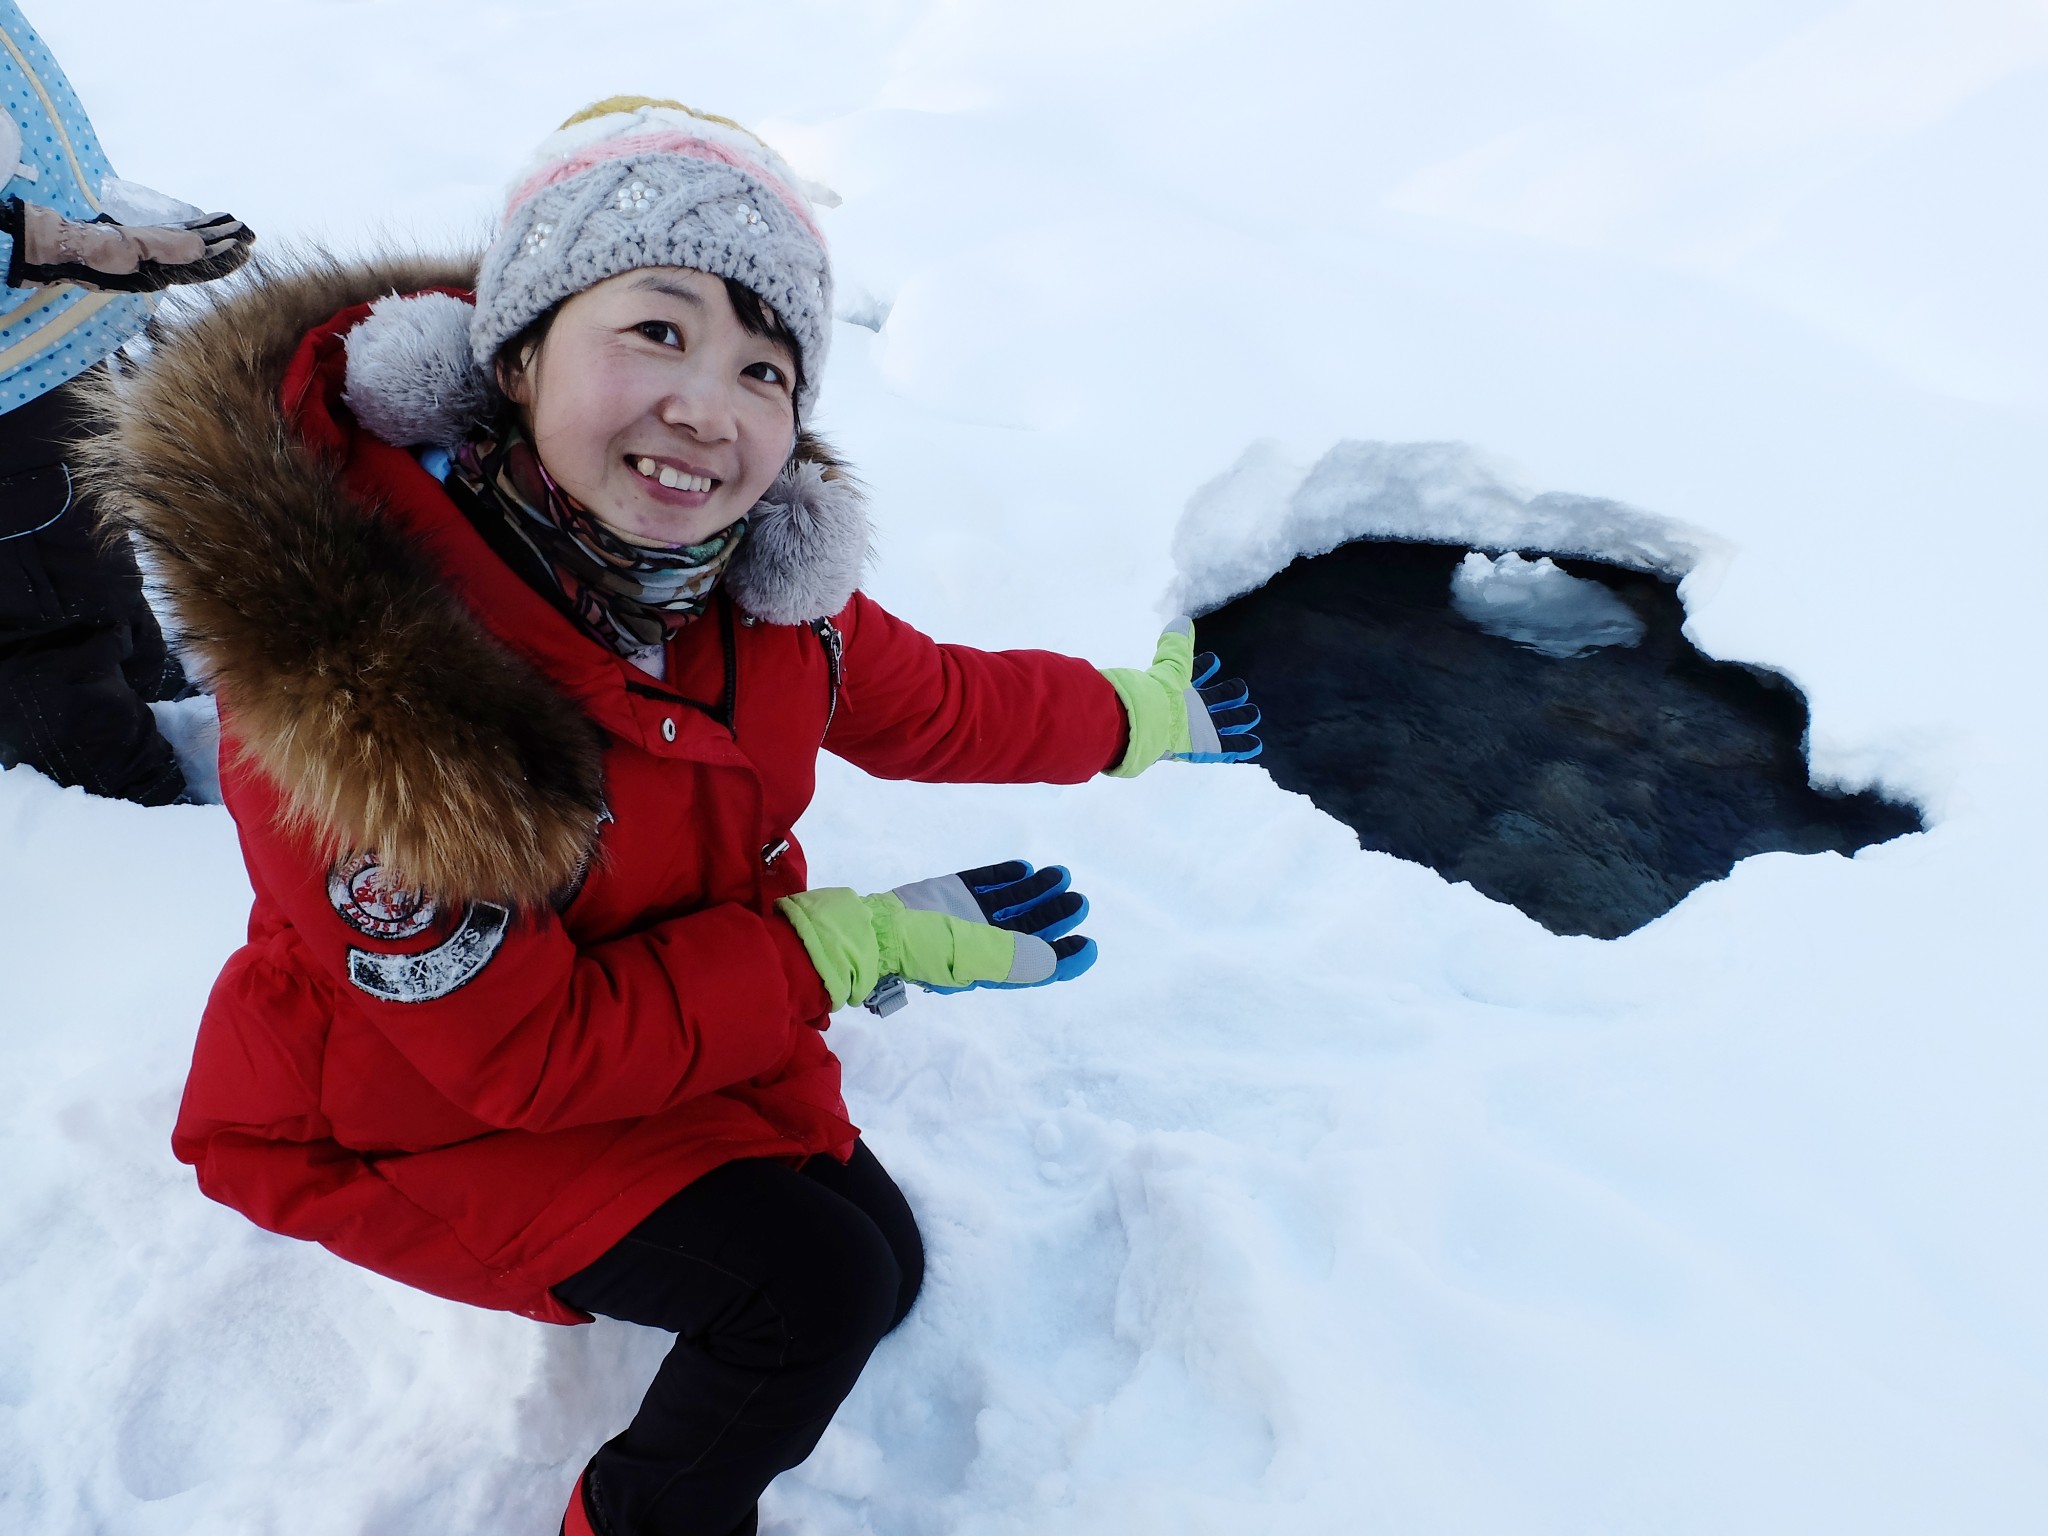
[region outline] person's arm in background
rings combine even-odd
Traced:
[[[229,274],[245,262],[255,235],[230,215],[206,212],[131,183],[86,172],[98,155],[90,123],[47,48],[11,0],[0,0],[0,78],[13,77],[29,88],[15,98],[42,105],[22,108],[33,121],[23,122],[10,113],[0,117],[0,251],[7,287],[30,288],[66,282],[99,292],[153,292],[175,284],[210,281]],[[28,156],[25,133],[35,134],[37,144],[55,144],[61,155]],[[71,175],[53,175],[52,158]]]
[[[0,201],[0,234],[8,241],[5,284],[18,288],[66,282],[100,292],[154,292],[174,285],[209,282],[227,276],[246,262],[255,234],[231,215],[198,213],[191,219],[169,224],[122,224],[106,213],[87,223],[70,218],[49,207],[10,195]]]

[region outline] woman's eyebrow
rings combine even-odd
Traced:
[[[699,308],[704,304],[701,297],[691,289],[675,281],[656,274],[648,274],[637,278],[631,285],[634,289],[655,291]]]

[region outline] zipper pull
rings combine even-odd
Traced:
[[[825,727],[827,735],[836,716],[836,708],[843,681],[842,671],[843,637],[830,619],[818,619],[811,624],[825,651],[828,664],[829,686],[828,712]]]

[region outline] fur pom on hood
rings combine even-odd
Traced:
[[[452,445],[495,404],[491,384],[469,358],[467,303],[431,289],[468,287],[475,263],[405,260],[347,263],[317,255],[264,260],[215,295],[167,314],[141,371],[99,387],[104,430],[81,457],[106,518],[148,545],[184,649],[230,707],[239,746],[284,792],[289,820],[335,855],[372,850],[392,872],[442,898],[537,905],[573,882],[591,854],[603,808],[600,736],[572,701],[486,630],[397,526],[347,489],[340,469],[300,443],[284,419],[277,392],[303,336],[341,310],[376,299],[371,316],[349,334],[345,401],[361,426],[396,446]],[[802,623],[836,614],[852,596],[868,547],[861,491],[828,448],[805,433],[789,466],[760,503],[726,583],[740,606],[770,624]]]

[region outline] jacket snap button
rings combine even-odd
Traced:
[[[670,717],[663,720],[661,728],[661,733],[665,742],[675,742],[677,735],[677,726],[674,718]]]

